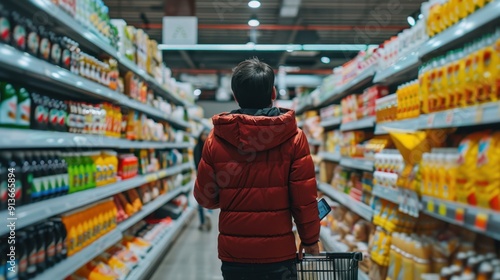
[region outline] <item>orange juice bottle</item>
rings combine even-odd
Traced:
[[[467,55],[466,53],[464,64],[465,85],[464,92],[464,98],[463,102],[464,106],[469,106],[473,104],[475,96],[474,95],[475,91],[474,72],[475,54],[471,51],[471,47],[468,47],[466,51]]]
[[[493,61],[496,61],[496,63],[492,63],[492,68],[493,66],[494,70],[492,70],[493,88],[492,90],[493,100],[500,100],[500,29],[496,29],[498,30],[495,32],[493,40],[495,40],[494,44]]]
[[[436,106],[436,111],[439,111],[444,110],[446,101],[446,93],[443,87],[445,83],[446,77],[446,70],[444,60],[444,58],[441,58],[436,69],[435,84]]]
[[[456,174],[458,166],[457,162],[458,158],[458,154],[447,154],[446,157],[446,166],[445,179],[443,189],[443,199],[451,201],[455,201],[456,199]]]
[[[429,87],[428,104],[429,112],[435,112],[437,109],[437,100],[438,100],[436,83],[437,79],[437,62],[435,59],[431,64],[430,68],[431,66],[429,77]]]
[[[467,17],[474,12],[474,4],[475,0],[465,0],[464,3],[464,8],[465,16],[463,17]]]
[[[84,230],[83,217],[81,212],[79,212],[75,214],[76,232],[77,236],[75,248],[74,253],[79,252],[84,246],[85,233]]]
[[[66,241],[67,253],[68,257],[73,255],[75,252],[76,245],[77,241],[77,232],[74,214],[66,214],[62,216],[62,221],[66,229],[67,235]]]
[[[467,80],[466,75],[466,55],[465,50],[461,50],[458,56],[459,57],[455,70],[457,74],[457,80],[455,94],[457,107],[465,107],[466,105],[465,98],[465,94],[467,85],[466,84]]]
[[[429,92],[428,93],[429,87],[429,76],[428,65],[424,65],[420,70],[419,77],[419,88],[422,107],[422,112],[425,114],[429,113],[429,108],[428,104],[429,104],[428,98]]]
[[[459,19],[459,4],[460,0],[450,0],[449,3],[450,3],[450,7],[449,11],[450,15],[449,16],[450,20],[450,24],[451,26],[457,23]]]
[[[480,56],[480,60],[482,60],[483,74],[481,78],[482,88],[482,95],[479,96],[480,101],[484,102],[497,100],[495,92],[495,80],[497,76],[498,64],[500,63],[499,58],[495,53],[494,44],[494,40],[491,35],[485,42],[485,47],[482,51]]]
[[[458,21],[466,17],[467,17],[466,6],[465,2],[468,0],[457,0],[456,10],[457,16]]]
[[[441,153],[436,155],[436,182],[434,192],[434,196],[438,198],[443,199],[447,190],[444,189],[448,187],[445,184],[446,167],[447,167],[445,155]]]
[[[117,224],[117,210],[116,206],[113,201],[114,200],[109,200],[108,203],[110,209],[110,213],[111,221],[112,228],[116,228]]]

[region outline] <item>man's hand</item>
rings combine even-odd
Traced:
[[[320,254],[319,245],[318,243],[315,244],[310,246],[306,246],[302,244],[300,244],[299,248],[299,252],[298,257],[300,261],[301,259],[302,261],[304,252],[307,254],[311,254],[312,255],[317,256]]]

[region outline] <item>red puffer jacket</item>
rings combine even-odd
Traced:
[[[294,259],[297,250],[292,229],[292,217],[293,217],[302,242],[308,244],[317,242],[319,238],[319,215],[317,205],[317,190],[314,167],[305,135],[297,126],[294,112],[280,108],[281,113],[276,116],[252,116],[240,114],[221,114],[213,117],[214,129],[205,142],[194,191],[194,195],[199,204],[210,209],[220,208],[218,248],[221,261],[244,263],[271,263]]]

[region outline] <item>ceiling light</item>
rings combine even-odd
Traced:
[[[201,90],[199,89],[195,89],[197,90],[193,90],[195,91],[193,92],[195,96],[200,96],[201,94]]]
[[[378,45],[348,44],[332,44],[328,45],[314,44],[303,45],[295,44],[253,44],[204,44],[182,45],[160,44],[158,47],[159,50],[168,51],[177,51],[181,50],[192,51],[282,51],[280,52],[292,50],[295,52],[300,51],[317,51],[315,52],[324,51],[365,51],[369,48],[378,47]]]
[[[412,16],[408,16],[407,19],[408,22],[410,26],[414,26],[416,23],[415,17],[414,19]]]
[[[258,21],[257,16],[253,15],[255,16],[252,16],[248,22],[248,25],[252,27],[258,27],[260,24],[259,19]]]
[[[325,64],[329,64],[331,61],[331,59],[330,58],[325,56],[326,57],[322,57],[321,60],[321,62]]]
[[[262,5],[261,4],[259,1],[253,0],[249,2],[248,5],[251,8],[258,8]]]

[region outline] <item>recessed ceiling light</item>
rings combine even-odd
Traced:
[[[331,61],[331,59],[330,58],[325,56],[326,57],[322,57],[321,60],[321,62],[325,64],[329,64]]]
[[[414,26],[416,23],[415,17],[414,19],[412,16],[408,16],[407,19],[408,22],[410,26]]]
[[[259,8],[261,5],[260,1],[253,0],[249,2],[248,5],[249,7],[254,8]]]
[[[252,18],[248,21],[248,25],[252,27],[258,27],[260,24],[259,20],[256,18]]]
[[[201,94],[201,90],[200,89],[196,89],[195,91],[194,89],[194,95],[196,96],[200,96]]]

